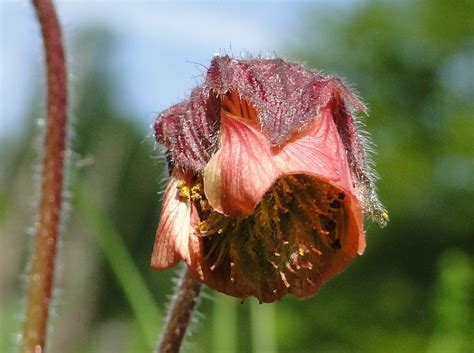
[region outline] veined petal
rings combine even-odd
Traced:
[[[276,179],[279,173],[273,161],[273,156],[266,138],[259,132],[257,127],[242,121],[238,118],[223,113],[221,123],[221,134],[220,147],[210,160],[204,170],[204,190],[210,204],[216,211],[229,215],[234,215],[240,213],[251,214],[255,206]]]
[[[327,257],[327,263],[322,271],[311,271],[307,273],[310,280],[311,285],[301,286],[294,286],[289,290],[292,294],[301,299],[312,296],[318,292],[321,286],[346,268],[356,254],[362,255],[365,248],[365,234],[363,228],[363,215],[357,198],[353,195],[349,195],[349,199],[346,202],[348,209],[345,222],[340,223],[346,228],[340,231],[346,235],[341,240],[341,248],[338,253]]]
[[[259,131],[257,126],[228,114],[223,114],[221,125],[221,141],[219,150],[213,156],[204,170],[204,190],[210,204],[216,211],[229,215],[235,215],[239,213],[251,214],[253,210],[264,194],[280,176],[288,174],[305,174],[312,175],[331,183],[349,193],[354,194],[351,175],[348,165],[346,153],[329,110],[322,110],[320,117],[316,118],[307,128],[294,135],[287,143],[280,147],[272,147],[266,137]]]
[[[151,267],[157,270],[165,269],[174,265],[181,259],[189,261],[189,251],[188,247],[189,237],[192,231],[191,210],[191,200],[180,195],[178,188],[181,182],[186,182],[189,177],[176,170],[172,174],[166,189],[164,195],[160,220],[157,231],[151,261]]]
[[[338,257],[339,263],[328,267],[332,269],[324,276],[329,278],[343,269],[355,254],[363,254],[365,247],[365,235],[363,229],[363,213],[357,198],[344,145],[339,135],[329,108],[324,108],[319,118],[314,120],[312,124],[306,129],[293,136],[274,159],[279,168],[281,175],[290,174],[302,174],[311,175],[330,183],[344,191],[346,196],[350,199],[349,216],[347,224],[347,230],[348,234],[345,241],[348,243],[343,248],[346,255],[347,261],[342,261]],[[324,278],[319,279],[324,282]]]
[[[292,137],[279,151],[274,158],[274,162],[278,167],[280,175],[291,174],[306,174],[315,176],[331,183],[347,192],[354,194],[354,190],[352,180],[345,150],[330,112],[328,109],[324,109],[318,118],[314,119],[310,126]]]

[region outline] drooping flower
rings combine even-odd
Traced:
[[[306,69],[300,65],[277,59],[236,60],[227,56],[216,56],[212,61],[204,83],[193,90],[189,99],[172,107],[159,115],[155,125],[156,139],[165,147],[171,177],[166,189],[151,262],[152,267],[157,270],[165,269],[184,259],[198,279],[216,290],[238,297],[256,296],[261,302],[273,302],[289,292],[300,299],[315,294],[323,283],[344,269],[355,255],[364,253],[363,213],[367,214],[383,225],[389,217],[375,195],[374,176],[368,165],[366,147],[353,113],[367,109],[359,99],[351,93],[339,79]]]

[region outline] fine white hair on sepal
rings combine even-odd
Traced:
[[[354,121],[357,132],[357,138],[360,140],[364,147],[364,170],[366,171],[367,181],[366,190],[363,190],[362,201],[362,205],[365,213],[375,222],[382,226],[385,226],[388,220],[388,216],[386,210],[378,199],[376,181],[380,179],[380,177],[376,171],[373,157],[376,152],[375,145],[372,140],[369,132],[365,128],[365,123],[356,115],[354,115]]]

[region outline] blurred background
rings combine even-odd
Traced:
[[[347,79],[370,106],[370,116],[363,119],[377,150],[373,157],[380,175],[380,197],[391,214],[391,222],[384,230],[367,221],[367,249],[363,256],[355,259],[349,269],[325,285],[317,296],[301,301],[289,296],[274,304],[260,305],[253,298],[241,302],[206,288],[184,352],[240,353],[385,352],[465,353],[474,351],[474,32],[474,1],[344,1],[231,3],[223,2],[55,2],[63,25],[68,56],[71,104],[69,192],[62,238],[49,352],[152,352],[179,268],[157,273],[148,268],[164,183],[164,164],[149,128],[160,111],[184,98],[201,79],[214,53],[276,55]],[[45,103],[43,51],[38,27],[29,2],[0,1],[1,66],[0,90],[0,352],[17,351],[23,310],[25,278],[38,192],[38,171]]]

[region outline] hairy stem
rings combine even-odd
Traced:
[[[182,344],[184,335],[191,320],[192,314],[198,300],[200,289],[200,284],[192,275],[190,270],[187,267],[183,272],[180,279],[168,313],[158,348],[158,353],[178,353]]]
[[[31,263],[31,269],[28,280],[27,308],[23,334],[23,353],[44,352],[48,323],[52,290],[58,234],[61,212],[63,188],[63,174],[66,144],[67,98],[67,89],[65,61],[61,35],[61,30],[54,6],[50,0],[32,0],[41,28],[44,44],[47,67],[47,112],[46,133],[44,143],[44,157],[42,165],[41,188],[38,219],[37,219]]]

